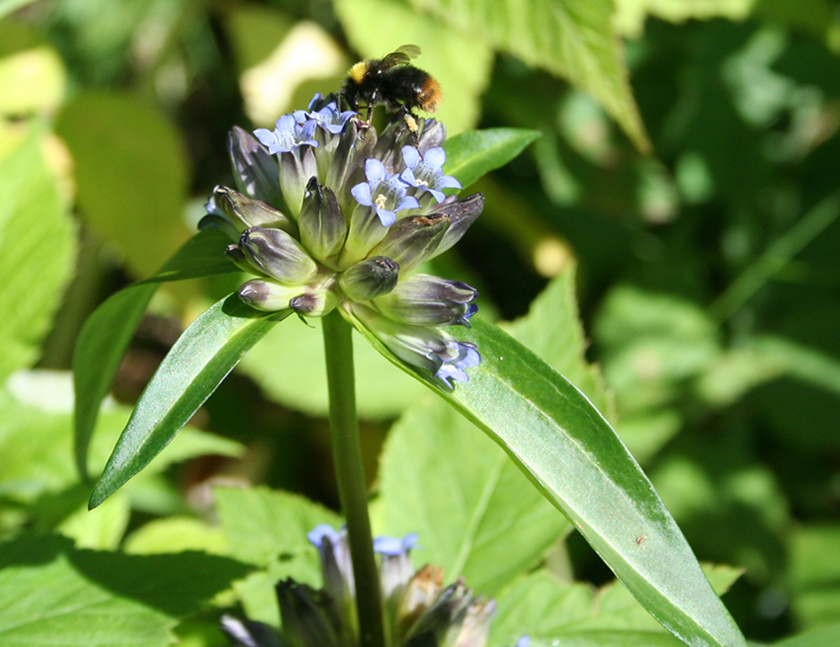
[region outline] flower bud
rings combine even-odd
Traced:
[[[257,226],[279,228],[293,235],[297,232],[294,223],[281,212],[270,205],[260,200],[253,200],[238,192],[223,186],[218,186],[214,189],[213,198],[215,204],[219,206],[228,218],[241,230]]]
[[[418,216],[402,218],[390,227],[386,236],[378,245],[371,250],[371,254],[385,256],[398,262],[403,273],[410,272],[434,254],[450,225],[449,216],[443,213],[431,216]]]
[[[313,589],[305,584],[300,584],[290,579],[277,583],[276,589],[283,625],[284,644],[293,647],[343,647],[335,624],[339,619],[328,611],[331,606],[329,596],[325,592]]]
[[[289,301],[289,307],[299,315],[309,317],[318,317],[326,315],[335,308],[338,302],[337,295],[331,290],[322,288],[315,290],[306,292],[295,297]]]
[[[436,257],[446,251],[458,242],[481,213],[484,205],[484,197],[482,193],[478,193],[463,199],[448,198],[431,210],[430,214],[446,214],[449,218],[451,223],[435,252],[430,258]]]
[[[346,296],[355,300],[368,300],[387,293],[394,289],[398,279],[400,267],[396,262],[387,257],[377,256],[361,261],[341,274],[339,278],[339,285]]]
[[[373,546],[374,552],[380,555],[381,559],[380,573],[381,589],[383,597],[387,598],[399,589],[405,587],[415,572],[409,557],[409,552],[417,545],[418,535],[412,532],[401,539],[383,536],[375,538]]]
[[[232,165],[235,180],[239,191],[251,198],[261,200],[270,204],[282,205],[283,201],[279,181],[279,171],[277,161],[255,137],[240,127],[234,126],[228,137],[228,150]]]
[[[299,295],[301,291],[300,286],[288,286],[277,283],[269,279],[253,279],[241,285],[237,293],[242,301],[254,308],[263,311],[274,312],[290,308],[290,300]]]
[[[279,162],[280,176],[280,183],[285,201],[291,215],[296,218],[300,211],[306,186],[310,178],[318,175],[317,163],[312,145],[301,145],[294,150],[281,153]]]
[[[286,284],[303,284],[318,272],[318,265],[311,259],[303,248],[287,233],[281,230],[272,228],[251,227],[243,232],[240,238],[239,246],[247,260],[264,274]]]
[[[341,634],[347,644],[353,644],[353,637],[357,631],[357,620],[355,604],[355,584],[347,531],[343,528],[337,532],[328,524],[321,524],[307,534],[308,539],[319,551],[324,586],[323,590],[337,610],[340,619]]]
[[[330,188],[318,184],[317,178],[312,177],[307,185],[299,218],[300,238],[302,243],[319,261],[327,263],[339,254],[344,243],[347,231],[347,226],[335,195]]]
[[[255,271],[254,267],[248,261],[243,251],[235,243],[227,246],[225,251],[225,255],[230,260],[241,270],[252,275]]]
[[[221,619],[221,627],[223,631],[231,640],[236,647],[280,647],[281,643],[275,631],[271,626],[257,621],[243,620],[224,614]]]
[[[399,629],[402,636],[416,623],[417,619],[431,607],[443,588],[443,568],[428,564],[413,574],[400,601],[396,616],[399,620]]]
[[[374,306],[386,316],[395,321],[413,325],[442,325],[459,324],[469,328],[469,319],[477,310],[477,306],[474,302],[478,297],[478,292],[468,284],[458,281],[453,281],[426,274],[416,274],[400,281],[393,291],[376,299]]]
[[[485,600],[478,597],[471,600],[464,613],[460,614],[460,617],[455,619],[449,627],[444,638],[440,643],[441,647],[483,647],[487,642],[489,636],[490,624],[496,612],[496,602],[491,599]]]

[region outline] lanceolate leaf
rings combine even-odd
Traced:
[[[234,294],[218,302],[198,317],[182,335],[167,355],[143,393],[106,466],[104,473],[95,487],[90,500],[90,507],[94,508],[149,463],[175,436],[245,354],[279,321],[288,316],[289,310],[278,313],[261,313],[247,306]]]
[[[236,271],[235,266],[226,259],[222,253],[228,239],[219,229],[209,228],[199,232],[179,249],[177,253],[152,277],[132,285],[110,297],[90,316],[83,327],[76,344],[73,360],[74,387],[76,396],[74,450],[78,470],[84,479],[87,474],[87,453],[101,402],[109,390],[114,375],[146,308],[161,282],[201,277]]]
[[[491,129],[472,131],[458,135],[448,140],[445,145],[447,159],[444,167],[446,174],[456,177],[465,188],[487,173],[503,166],[516,157],[531,143],[540,137],[540,131],[508,128]]]
[[[704,576],[686,540],[643,472],[605,419],[579,390],[527,349],[493,325],[474,320],[473,330],[458,332],[459,338],[476,343],[482,354],[481,366],[469,370],[470,383],[457,386],[453,393],[432,385],[437,392],[496,441],[536,486],[574,524],[644,607],[671,632],[692,646],[745,646],[744,638]],[[368,337],[376,347],[389,356],[376,339]]]

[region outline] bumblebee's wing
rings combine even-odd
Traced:
[[[411,59],[420,56],[421,51],[419,47],[415,45],[403,45],[395,51],[389,54],[375,64],[375,72],[380,73],[393,67],[403,65],[408,65]]]
[[[419,57],[421,54],[421,50],[419,46],[411,44],[407,44],[400,47],[393,53],[396,54],[401,53],[410,59]]]

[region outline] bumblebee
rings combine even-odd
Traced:
[[[376,105],[381,105],[391,112],[401,112],[407,123],[411,124],[414,120],[412,112],[415,108],[430,113],[435,112],[442,96],[439,83],[426,72],[410,64],[410,59],[420,56],[420,48],[415,45],[404,45],[381,59],[363,61],[356,64],[350,69],[341,93],[352,109],[358,110],[361,103],[368,108],[367,121],[371,120],[373,109]]]

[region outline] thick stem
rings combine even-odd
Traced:
[[[356,411],[351,328],[336,309],[322,319],[323,324],[330,405],[330,422],[335,469],[342,510],[345,516],[354,574],[361,641],[362,647],[384,647],[384,638],[379,575],[374,555],[371,529],[367,503],[367,496]]]

